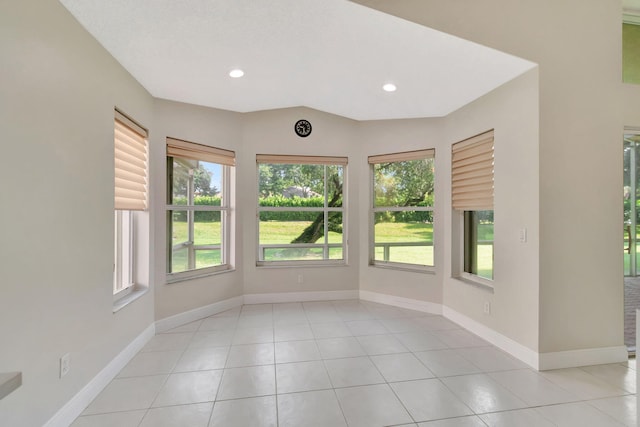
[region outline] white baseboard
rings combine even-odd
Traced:
[[[59,410],[43,427],[67,427],[74,422],[74,421],[95,398],[116,376],[125,366],[144,346],[155,334],[155,327],[152,323],[128,345],[112,360],[86,385]]]
[[[443,316],[454,322],[488,342],[504,351],[535,369],[539,371],[539,354],[535,351],[488,327],[446,306],[443,309]]]
[[[241,306],[243,303],[243,296],[238,296],[221,301],[171,316],[157,321],[155,323],[156,332],[161,333],[185,324],[208,317],[233,308]]]
[[[592,348],[539,354],[539,370],[547,370],[581,366],[585,366],[625,362],[629,359],[626,346],[616,346],[614,347]]]
[[[441,304],[395,296],[368,291],[360,290],[359,295],[360,299],[373,302],[414,310],[428,313],[441,315],[443,308]]]
[[[345,290],[343,291],[320,291],[298,292],[274,293],[248,294],[244,294],[244,304],[275,303],[297,302],[320,301],[327,301],[336,300],[355,299],[359,298],[359,290]]]

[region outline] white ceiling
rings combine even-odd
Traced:
[[[304,106],[358,120],[444,116],[492,90],[536,65],[531,62],[415,24],[344,0],[60,0],[92,35],[155,97],[241,112]],[[245,70],[245,77],[232,80],[227,73],[236,66]],[[396,83],[398,90],[393,93],[382,92],[381,86],[388,82]]]

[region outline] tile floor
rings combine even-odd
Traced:
[[[364,301],[350,300],[300,303],[247,305],[156,335],[88,407],[72,426],[162,427],[167,426],[211,427],[260,426],[300,427],[379,426],[463,427],[468,426],[636,426],[635,359],[626,363],[537,372],[443,317]]]

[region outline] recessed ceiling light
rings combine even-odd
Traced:
[[[240,69],[234,69],[229,72],[229,76],[233,78],[239,78],[243,76],[244,75],[244,71]]]
[[[395,85],[391,83],[388,83],[383,85],[383,90],[387,92],[392,92],[396,91],[397,88],[396,85]]]

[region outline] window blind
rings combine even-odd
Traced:
[[[455,210],[492,210],[494,202],[494,132],[492,130],[452,145],[452,205]]]
[[[228,166],[235,166],[235,151],[208,146],[168,137],[166,140],[167,148],[167,156],[184,158],[220,164]]]
[[[147,131],[116,110],[115,115],[114,146],[115,158],[115,196],[114,205],[116,210],[145,210],[147,206]]]
[[[427,149],[423,150],[420,150],[387,154],[368,156],[368,164],[375,164],[397,162],[409,161],[416,160],[421,160],[434,157],[435,153],[435,149]]]
[[[348,163],[348,157],[324,156],[314,156],[292,155],[273,155],[257,154],[256,159],[257,163],[272,164],[302,164],[325,165],[339,165],[346,166]]]

